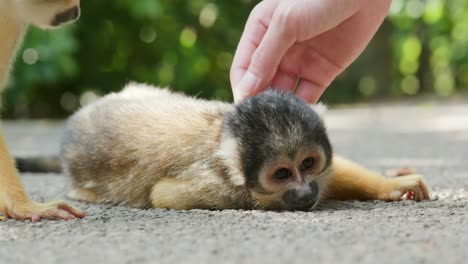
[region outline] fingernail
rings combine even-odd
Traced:
[[[248,70],[246,73],[239,83],[234,91],[234,98],[235,102],[237,102],[251,95],[256,90],[258,82],[258,78],[252,73]]]

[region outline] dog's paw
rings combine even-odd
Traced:
[[[79,210],[61,201],[54,202],[46,203],[41,203],[29,202],[25,204],[16,204],[10,208],[6,208],[5,215],[10,218],[17,220],[24,220],[39,221],[44,218],[45,219],[55,219],[70,220],[78,218],[82,218],[86,215]]]

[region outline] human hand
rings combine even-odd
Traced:
[[[381,24],[388,12],[392,0],[264,0],[255,7],[249,17],[239,44],[231,68],[230,77],[235,103],[259,93],[269,87],[294,92],[299,77],[303,78],[295,94],[309,103],[316,102],[335,77],[353,62],[365,48]]]

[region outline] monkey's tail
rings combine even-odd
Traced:
[[[22,158],[16,157],[15,159],[17,167],[20,172],[39,173],[58,173],[62,172],[62,170],[58,156],[51,156],[47,157],[30,157]]]

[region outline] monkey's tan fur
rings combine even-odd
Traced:
[[[213,128],[221,125],[223,112],[231,109],[232,105],[206,101],[195,101],[190,98],[167,91],[142,86],[135,89],[128,89],[119,94],[111,94],[99,102],[84,108],[69,120],[62,155],[64,171],[72,176],[73,189],[70,194],[71,198],[95,202],[108,202],[125,204],[136,207],[151,207],[153,203],[160,207],[168,207],[182,209],[204,204],[219,204],[219,208],[246,207],[240,204],[232,205],[237,201],[244,201],[242,190],[238,191],[243,182],[239,175],[226,175],[227,170],[220,154],[219,159],[206,160],[206,152],[215,155],[219,148],[220,131]],[[154,176],[158,178],[159,183],[154,187],[146,183],[154,180]],[[232,168],[236,171],[238,161],[230,160]],[[193,175],[197,175],[197,182],[193,181]],[[93,162],[86,156],[91,153]],[[190,170],[185,169],[190,165]]]
[[[0,0],[0,92],[6,84],[11,66],[29,24],[45,28],[51,28],[65,22],[76,19],[79,11],[79,0]],[[68,219],[76,217],[84,217],[82,213],[62,202],[42,203],[37,203],[30,200],[23,187],[12,157],[11,156],[4,141],[3,135],[0,130],[0,213],[6,216],[17,219],[26,219],[39,220],[41,217],[46,218],[59,218]]]
[[[181,209],[203,208],[210,209],[242,208],[279,209],[276,199],[283,193],[267,182],[263,177],[260,181],[263,188],[271,191],[263,196],[260,192],[246,190],[246,183],[241,170],[242,165],[238,155],[236,141],[222,131],[221,127],[225,114],[233,110],[233,105],[219,102],[196,99],[165,90],[138,84],[130,84],[121,92],[108,95],[94,103],[83,108],[68,121],[61,152],[65,173],[70,176],[72,189],[69,196],[74,199],[90,202],[120,204],[143,208],[151,207]],[[334,156],[331,168],[315,178],[324,191],[320,193],[321,198],[335,199],[382,200],[399,200],[408,191],[414,192],[414,199],[419,201],[430,198],[422,177],[418,175],[411,175],[395,178],[385,178],[338,156]],[[323,154],[318,151],[318,155],[323,159]],[[321,163],[318,170],[324,167]]]

